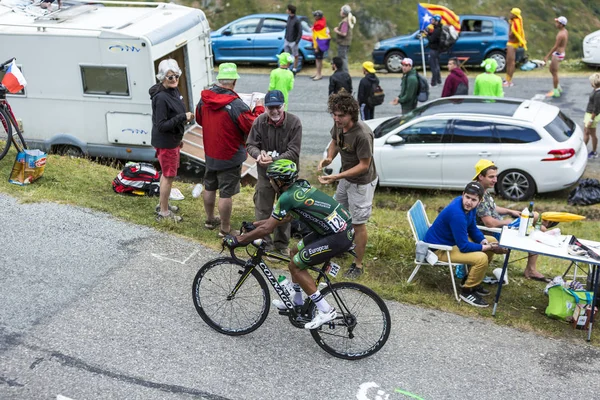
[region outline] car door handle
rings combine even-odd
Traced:
[[[437,152],[429,152],[428,154],[427,152],[427,157],[432,158],[436,158],[441,154]]]
[[[245,39],[248,41],[251,41],[253,39],[249,37]]]
[[[491,154],[491,153],[487,151],[483,151],[477,154],[480,156],[490,156]]]

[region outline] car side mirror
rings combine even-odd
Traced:
[[[232,31],[231,28],[226,28],[226,29],[222,31],[222,34],[226,36],[230,36],[232,35]]]
[[[405,144],[405,139],[398,135],[393,135],[386,140],[386,144],[395,145]]]

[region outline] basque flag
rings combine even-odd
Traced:
[[[22,73],[18,67],[14,58],[12,62],[8,67],[4,76],[1,83],[5,86],[10,93],[17,93],[23,89],[27,84],[27,83]]]

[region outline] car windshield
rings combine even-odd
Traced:
[[[379,138],[385,135],[400,126],[419,116],[426,110],[427,106],[421,106],[408,113],[404,115],[393,117],[385,121],[375,128],[374,133],[374,138]]]
[[[544,127],[550,134],[553,138],[559,142],[563,142],[567,140],[571,137],[575,130],[575,123],[569,118],[561,112],[559,110],[558,114],[554,120]]]

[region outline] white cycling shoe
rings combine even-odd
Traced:
[[[333,320],[337,317],[337,313],[334,307],[329,312],[325,313],[318,312],[311,322],[305,324],[304,328],[310,330],[318,328],[324,324]]]
[[[282,310],[282,311],[287,309],[286,305],[284,304],[282,300],[278,299],[274,299],[273,301],[272,299],[272,305],[275,306],[278,310]],[[292,304],[293,304],[297,307],[303,305],[301,304],[294,304],[292,300]]]

